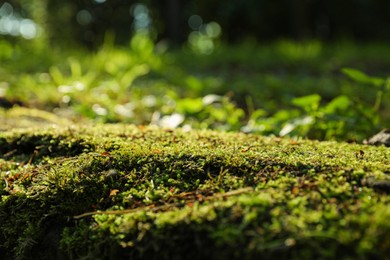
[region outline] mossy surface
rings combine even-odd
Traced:
[[[269,259],[383,258],[390,256],[390,148],[332,142],[323,142],[210,131],[168,131],[153,127],[126,125],[78,125],[69,127],[57,125],[52,127],[22,128],[0,132],[0,195],[0,259],[237,259]]]

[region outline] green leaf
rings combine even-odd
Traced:
[[[68,61],[70,67],[72,78],[76,79],[81,77],[82,75],[82,70],[80,62],[76,59],[72,58],[69,58]]]
[[[177,101],[177,111],[184,114],[192,114],[200,112],[204,107],[204,105],[202,99],[203,98],[185,98]]]
[[[265,109],[258,109],[254,111],[250,116],[250,120],[256,120],[263,117],[267,116],[268,113],[267,112]]]
[[[3,60],[9,59],[11,58],[13,53],[13,49],[12,45],[7,42],[3,41],[0,41],[0,51],[1,49],[0,56],[0,60],[5,59]]]
[[[332,100],[332,101],[328,103],[324,109],[324,112],[327,114],[332,114],[336,112],[338,110],[346,110],[349,106],[351,102],[350,98],[344,95],[340,95]]]
[[[294,105],[302,108],[307,111],[317,110],[319,106],[321,100],[321,96],[317,94],[312,94],[314,95],[309,95],[301,97],[295,98],[292,100],[292,104],[294,104]]]
[[[130,43],[132,50],[140,55],[145,58],[153,54],[154,46],[154,45],[151,39],[146,35],[138,33],[139,34],[134,35]]]
[[[49,71],[50,75],[55,83],[58,85],[66,84],[65,83],[65,78],[62,73],[59,69],[59,68],[54,66],[49,69]]]
[[[384,84],[384,79],[376,77],[372,77],[367,75],[361,71],[355,69],[349,68],[344,68],[343,67],[342,72],[349,77],[357,82],[365,84],[370,84],[378,87]]]
[[[385,91],[390,91],[390,78],[389,76],[386,80],[385,85],[385,89],[384,87]]]
[[[190,75],[185,78],[185,83],[188,88],[196,92],[200,92],[203,88],[203,82],[197,78],[195,77]]]
[[[121,87],[125,88],[132,85],[133,81],[139,77],[145,75],[149,73],[150,69],[148,65],[146,64],[140,64],[142,65],[133,66],[131,69],[124,73],[125,74],[121,77],[120,82]]]

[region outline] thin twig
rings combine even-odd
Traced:
[[[162,206],[157,206],[157,207],[153,205],[142,207],[135,208],[122,210],[117,210],[99,211],[87,212],[73,217],[74,219],[78,219],[83,218],[88,216],[106,214],[108,215],[125,214],[137,212],[137,211],[148,210],[153,212],[166,209],[177,206],[181,205],[181,203],[169,203],[171,204],[160,205]],[[243,188],[224,193],[219,193],[215,195],[204,197],[204,200],[210,200],[220,198],[224,198],[241,194],[246,192],[253,191],[253,187],[245,187],[247,188]]]
[[[3,157],[8,158],[6,157],[10,157],[17,152],[17,149],[13,149],[15,150],[12,150],[4,154],[3,153]]]

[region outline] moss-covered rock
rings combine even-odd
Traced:
[[[166,131],[158,128],[128,125],[58,126],[35,129],[26,128],[0,132],[0,195],[0,259],[7,259],[149,259],[193,259],[326,258],[382,258],[390,255],[390,190],[390,152],[390,148],[331,142],[322,142],[209,131]]]

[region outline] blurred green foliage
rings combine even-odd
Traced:
[[[288,41],[281,41],[266,45],[259,45],[249,42],[233,47],[222,44],[211,53],[206,55],[194,49],[189,45],[180,51],[166,51],[162,46],[154,44],[147,34],[139,33],[133,37],[127,46],[115,47],[113,34],[107,34],[103,46],[93,54],[79,49],[51,49],[50,55],[38,47],[32,49],[27,43],[14,46],[5,41],[0,43],[4,47],[0,58],[4,65],[0,70],[0,96],[11,103],[37,107],[76,120],[91,119],[104,122],[123,122],[139,124],[154,124],[166,128],[182,127],[186,128],[217,129],[227,131],[242,131],[250,133],[299,136],[317,139],[361,140],[384,127],[389,127],[389,82],[386,64],[390,62],[389,47],[378,44],[367,44],[362,48],[350,43],[325,45],[318,41],[299,43]],[[379,77],[372,77],[360,71],[366,71]],[[351,69],[342,67],[355,67],[361,70]]]

